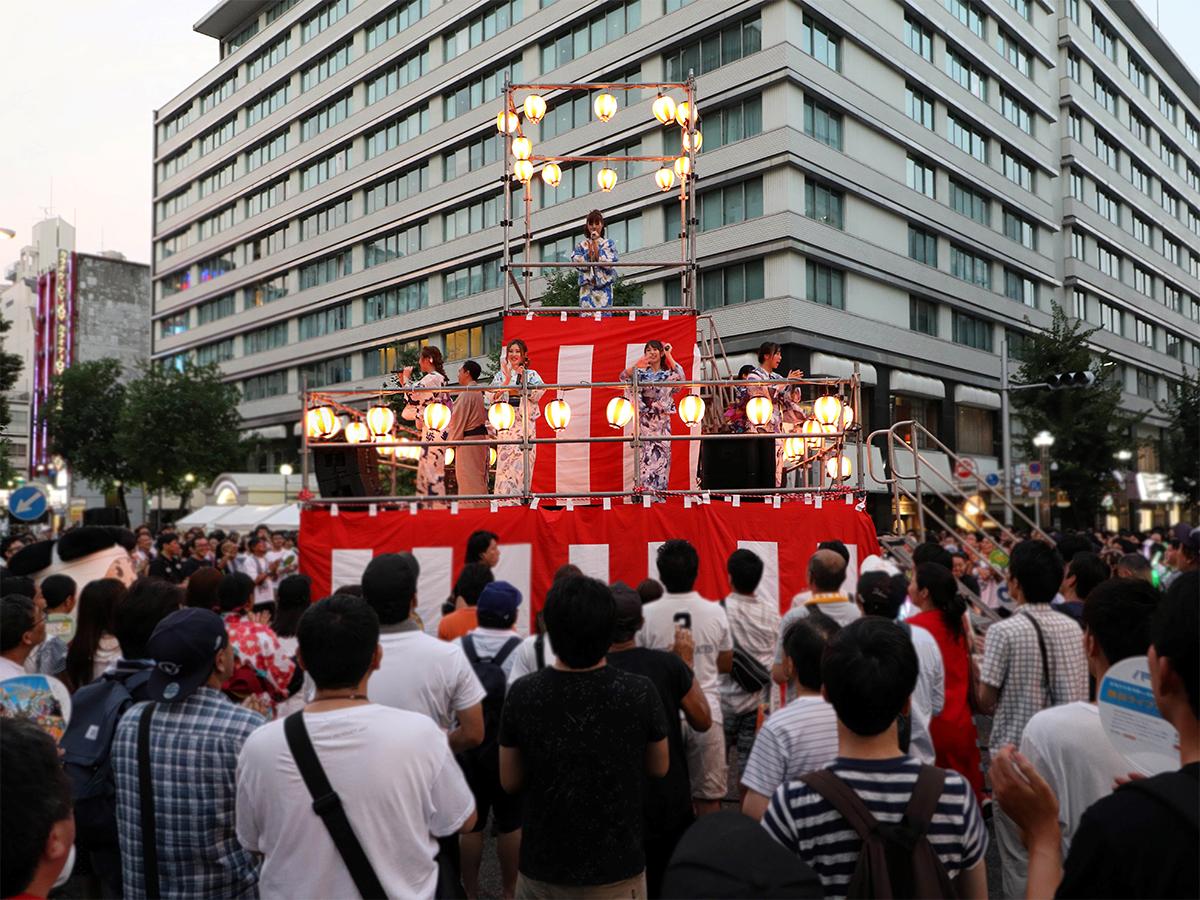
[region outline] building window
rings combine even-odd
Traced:
[[[1023,362],[1032,358],[1035,347],[1034,337],[1026,332],[1006,328],[1007,355],[1009,359]]]
[[[347,93],[320,108],[315,112],[303,118],[300,123],[301,141],[306,141],[318,135],[327,129],[336,125],[348,117],[352,111],[351,93]]]
[[[1029,191],[1033,191],[1033,171],[1031,165],[1014,154],[1006,148],[1002,152],[1002,169],[1005,176],[1014,183]]]
[[[1137,60],[1132,51],[1129,51],[1127,61],[1127,70],[1128,76],[1135,87],[1147,95],[1149,94],[1149,79],[1148,70]]]
[[[428,339],[421,339],[368,350],[363,353],[363,377],[377,376],[397,371],[400,367],[400,360],[409,353],[417,353],[424,346],[428,345]]]
[[[280,348],[287,345],[288,326],[286,321],[272,324],[243,334],[243,356],[245,356]]]
[[[248,264],[262,259],[286,249],[287,243],[287,227],[283,226],[273,230],[261,233],[242,244],[243,250],[244,262]]]
[[[1018,99],[1006,91],[1001,91],[1001,109],[1005,117],[1027,134],[1033,135],[1033,118],[1030,109]]]
[[[235,115],[201,135],[200,140],[200,156],[204,156],[218,148],[226,142],[234,137],[237,131],[237,119]]]
[[[1130,180],[1134,187],[1147,196],[1151,196],[1151,179],[1147,172],[1135,163],[1131,161],[1130,170]]]
[[[933,130],[934,126],[934,102],[919,90],[910,85],[906,85],[906,113],[911,118],[928,129]]]
[[[904,22],[904,39],[906,44],[916,53],[932,64],[933,58],[933,44],[932,31],[923,23],[906,12]]]
[[[931,198],[935,197],[935,189],[936,171],[933,166],[909,155],[906,162],[906,183],[908,187],[921,193]]]
[[[228,294],[200,304],[197,308],[197,325],[202,326],[234,314],[235,310],[235,298],[233,294]]]
[[[373,23],[366,28],[366,48],[368,52],[396,36],[428,14],[430,10],[430,0],[412,0],[394,9],[385,17]]]
[[[912,259],[935,268],[938,264],[937,253],[937,238],[936,234],[909,224],[908,229],[908,254]]]
[[[1084,180],[1082,174],[1072,168],[1069,174],[1069,196],[1080,201],[1084,200]]]
[[[314,87],[349,64],[352,57],[352,40],[347,40],[339,46],[325,54],[314,63],[301,71],[301,91],[305,92]]]
[[[1096,208],[1098,213],[1112,223],[1119,226],[1121,218],[1121,205],[1119,201],[1097,186],[1096,197]]]
[[[1137,291],[1152,299],[1154,295],[1154,280],[1152,275],[1145,269],[1140,266],[1134,265],[1134,286]]]
[[[699,215],[701,231],[706,231],[763,216],[763,193],[761,176],[742,182],[735,183],[699,194]],[[668,215],[668,226],[677,231],[678,223],[671,223]]]
[[[288,101],[290,83],[286,81],[256,98],[246,108],[246,126],[250,127],[284,106]]]
[[[514,82],[522,81],[522,64],[518,57],[481,76],[474,76],[468,81],[447,92],[443,97],[444,111],[444,120],[449,121],[501,96],[506,76]]]
[[[364,268],[368,268],[416,253],[429,243],[429,226],[428,219],[416,224],[382,235],[364,243]]]
[[[413,196],[428,187],[429,179],[429,163],[420,166],[370,186],[364,191],[364,214],[368,215]]]
[[[195,361],[197,365],[201,366],[228,361],[234,357],[234,342],[232,337],[224,340],[203,345],[197,347]]]
[[[891,422],[914,421],[936,437],[938,431],[942,401],[929,398],[916,397],[900,394],[891,394],[892,409]],[[922,431],[915,435],[909,431],[901,434],[903,439],[921,449],[931,449],[929,440]]]
[[[249,173],[280,156],[287,150],[289,129],[285,129],[257,144],[245,154],[245,171]]]
[[[328,154],[300,170],[300,181],[301,191],[308,190],[348,170],[353,165],[351,145],[348,144]]]
[[[1105,274],[1120,281],[1121,275],[1121,256],[1115,251],[1110,249],[1102,244],[1097,243],[1097,267]]]
[[[1129,127],[1134,136],[1139,140],[1150,147],[1151,139],[1150,137],[1151,131],[1148,121],[1133,111],[1132,107],[1130,107],[1129,114]]]
[[[226,164],[212,170],[198,180],[199,197],[203,198],[217,191],[234,182],[236,174],[236,161],[231,161]]]
[[[299,289],[302,290],[328,283],[352,273],[352,261],[350,249],[346,249],[313,262],[301,266],[299,270]]]
[[[367,81],[367,105],[371,105],[413,82],[429,72],[430,66],[430,46],[426,46],[389,67]]]
[[[844,228],[843,215],[843,194],[811,179],[806,179],[805,192],[805,216],[840,229]]]
[[[973,129],[955,114],[951,113],[947,115],[947,138],[954,145],[983,163],[987,164],[987,138]]]
[[[1095,131],[1095,147],[1097,157],[1103,162],[1115,170],[1119,171],[1119,152],[1116,146],[1102,135],[1098,129]]]
[[[991,262],[985,257],[974,254],[959,245],[951,243],[951,273],[954,277],[984,288],[991,289]]]
[[[697,281],[699,309],[710,309],[763,299],[765,295],[763,260],[758,259],[714,269],[703,269]],[[666,306],[681,306],[680,282],[677,277],[663,281]]]
[[[803,19],[803,25],[801,39],[801,50],[826,66],[836,71],[840,71],[840,36],[829,27],[806,14]]]
[[[1078,26],[1080,23],[1080,0],[1067,0],[1067,13],[1072,22]]]
[[[231,204],[198,221],[197,229],[199,240],[204,241],[232,227],[235,223],[235,205]]]
[[[685,80],[690,69],[698,76],[760,51],[762,46],[761,17],[757,14],[739,22],[735,22],[721,31],[712,33],[664,56],[664,67],[667,81],[680,82]],[[545,67],[546,52],[543,46],[543,72],[548,71]]]
[[[986,196],[968,187],[964,184],[952,178],[950,182],[950,204],[952,209],[983,225],[990,225],[990,204]]]
[[[996,431],[996,413],[992,410],[961,405],[956,405],[956,451],[961,454],[970,454],[988,456],[997,456]]]
[[[428,280],[422,280],[417,282],[395,287],[367,296],[364,301],[364,323],[367,324],[426,308],[428,304]]]
[[[910,295],[909,299],[910,313],[910,330],[936,337],[938,333],[938,306],[934,302]]]
[[[450,360],[460,360],[487,355],[492,349],[488,342],[494,345],[501,339],[495,334],[495,330],[489,327],[492,323],[488,326],[480,325],[456,330],[443,334],[443,341],[445,348],[445,359]]]
[[[985,16],[980,9],[968,0],[944,0],[945,8],[964,25],[980,38],[985,38]]]
[[[839,309],[844,309],[844,273],[840,270],[808,259],[807,264],[807,296],[810,301]]]
[[[1180,263],[1180,248],[1178,243],[1164,235],[1163,238],[1163,256],[1170,262],[1178,266]]]
[[[1003,29],[999,29],[996,41],[996,50],[1002,56],[1015,68],[1027,78],[1032,77],[1032,57],[1028,50],[1012,35]]]
[[[1096,77],[1094,81],[1094,97],[1101,106],[1115,117],[1119,115],[1119,108],[1117,96],[1115,90],[1099,77]]]
[[[286,180],[280,180],[254,192],[245,198],[244,218],[248,219],[275,206],[286,199]]]
[[[1152,246],[1152,230],[1150,224],[1135,213],[1131,213],[1131,232],[1134,238],[1148,247]]]
[[[1160,135],[1160,143],[1159,152],[1160,158],[1168,168],[1174,171],[1178,170],[1178,152],[1164,137]]]
[[[168,140],[188,125],[192,119],[193,104],[189,101],[187,105],[160,122],[158,127],[160,142]]]
[[[1083,291],[1079,290],[1075,290],[1072,297],[1073,303],[1072,312],[1074,317],[1082,321],[1087,321],[1087,294]]]
[[[306,385],[310,389],[352,381],[352,363],[350,355],[346,355],[321,361],[300,367],[299,372],[301,383]]]
[[[1071,111],[1068,115],[1068,132],[1070,137],[1077,141],[1082,142],[1083,129],[1082,118],[1077,112]]]
[[[349,328],[351,323],[350,303],[343,303],[336,306],[322,309],[297,318],[298,330],[298,340],[302,341],[319,337]]]
[[[242,402],[251,402],[285,394],[287,393],[287,370],[282,370],[248,378],[242,381]]]
[[[1036,282],[1010,269],[1005,268],[1005,296],[1009,299],[1032,308],[1038,308],[1037,289]]]
[[[1155,346],[1155,328],[1150,322],[1136,317],[1135,322],[1135,336],[1136,342],[1144,346],[1152,348]]]
[[[301,42],[306,43],[314,37],[339,20],[350,10],[350,0],[335,0],[327,4],[314,14],[304,19],[301,24]]]
[[[199,272],[199,283],[203,283],[217,278],[237,268],[233,252],[234,248],[230,247],[210,257],[201,260],[197,265]]]
[[[1067,57],[1067,73],[1069,78],[1077,83],[1081,81],[1081,66],[1079,56],[1073,51],[1069,51]]]
[[[1161,113],[1173,124],[1177,124],[1178,108],[1178,104],[1164,86],[1160,81],[1159,88],[1158,106]]]
[[[186,310],[175,315],[160,320],[160,338],[166,338],[186,332],[188,330],[190,317],[190,311]]]
[[[582,21],[572,29],[559,34],[557,38],[542,43],[540,47],[541,70],[545,74],[604,46],[633,31],[641,26],[641,0],[627,0],[627,2],[611,6],[606,11]],[[720,52],[720,36],[717,34],[715,55],[719,66]],[[686,66],[678,79],[668,76],[668,81],[684,81],[687,74]],[[712,61],[713,52],[710,51],[708,62]],[[697,76],[702,73],[697,69]]]
[[[593,194],[596,188],[598,173],[605,163],[594,161],[579,163],[570,167],[564,167],[561,181],[557,188],[551,188],[538,178],[535,193],[540,199],[540,206],[546,207],[575,198]],[[617,172],[619,184],[641,174],[643,164],[639,162],[611,161],[606,165]],[[641,155],[641,141],[630,144],[613,146],[596,151],[591,155],[604,155],[633,157]],[[514,191],[514,218],[521,216],[518,204],[519,196]]]
[[[289,292],[286,273],[277,276],[259,281],[243,288],[243,304],[245,309],[258,308],[288,295]]]
[[[1037,231],[1036,226],[1030,221],[1008,209],[1004,209],[1004,234],[1010,239],[1029,249],[1036,249],[1037,241],[1036,242]]]
[[[804,104],[804,126],[806,134],[838,150],[843,150],[843,139],[842,118],[841,114],[831,110],[806,96]]]
[[[1123,314],[1121,310],[1111,304],[1102,301],[1098,301],[1100,324],[1102,329],[1119,336],[1123,336]]]
[[[1073,258],[1085,260],[1085,236],[1082,232],[1076,231],[1071,231],[1071,254]]]
[[[1117,63],[1117,40],[1116,36],[1099,17],[1094,8],[1092,12],[1093,39],[1098,48],[1113,62]]]
[[[300,219],[299,224],[300,241],[307,240],[339,227],[351,221],[351,201],[347,198],[318,210]]]
[[[522,0],[505,0],[490,7],[483,12],[460,22],[454,31],[444,36],[444,58],[447,62],[470,49],[490,39],[520,21],[522,12]]]
[[[1140,369],[1136,371],[1136,392],[1138,397],[1144,399],[1153,400],[1157,400],[1157,377],[1152,373]]]
[[[443,274],[443,285],[444,301],[451,301],[475,294],[499,288],[501,283],[500,274],[500,259],[495,259],[465,267],[461,267],[454,272]]]
[[[250,82],[284,59],[290,51],[290,30],[284,35],[252,57],[247,64],[246,83]]]
[[[988,352],[993,352],[993,324],[988,321],[956,311],[952,315],[952,340],[956,343],[976,349]]]
[[[369,160],[417,137],[429,128],[429,109],[427,105],[396,117],[386,125],[367,133],[365,141],[365,158]]]
[[[762,101],[760,95],[740,102],[736,102],[717,109],[705,111],[703,132],[705,145],[713,149],[760,134],[762,130]],[[677,137],[678,129],[668,129]]]
[[[968,58],[947,46],[945,56],[945,69],[947,74],[964,88],[983,101],[987,102],[987,76],[969,62]]]
[[[1174,218],[1178,218],[1178,200],[1176,196],[1169,191],[1164,185],[1161,190],[1161,205],[1164,211]]]

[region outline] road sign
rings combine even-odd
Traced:
[[[955,476],[962,481],[970,478],[974,475],[976,468],[975,460],[969,458],[962,458],[957,461],[955,468]]]
[[[47,496],[38,485],[26,485],[12,491],[9,497],[9,510],[14,517],[21,521],[33,521],[39,519],[47,510]]]
[[[997,487],[1000,483],[1000,477],[998,473],[992,472],[985,475],[985,483],[990,487]]]
[[[1041,466],[1040,462],[1030,462],[1028,465],[1028,470],[1031,476],[1039,476],[1041,473]]]
[[[1042,492],[1042,481],[1039,479],[1032,479],[1029,483],[1028,490],[1031,495],[1040,496]]]

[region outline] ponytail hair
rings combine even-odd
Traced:
[[[446,374],[444,370],[442,353],[440,349],[431,345],[427,345],[421,348],[420,357],[429,359],[435,370],[446,379]]]
[[[928,590],[932,605],[940,611],[947,627],[955,636],[964,637],[962,618],[966,610],[966,603],[958,592],[956,580],[948,568],[938,563],[927,562],[916,566],[915,575],[918,588]]]

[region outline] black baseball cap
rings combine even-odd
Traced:
[[[146,655],[156,662],[147,685],[147,691],[153,699],[164,702],[177,702],[193,694],[212,674],[215,655],[229,643],[226,628],[220,616],[209,610],[201,608],[183,608],[171,613],[159,622],[146,645]]]

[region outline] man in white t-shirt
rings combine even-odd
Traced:
[[[531,635],[523,639],[521,646],[514,652],[512,665],[508,671],[508,681],[510,685],[522,676],[529,674],[554,665],[556,658],[551,646],[548,634],[544,633]]]
[[[389,897],[426,898],[436,896],[438,838],[469,830],[475,823],[474,801],[457,763],[436,725],[423,715],[369,702],[368,685],[382,658],[378,618],[362,599],[340,594],[319,602],[304,613],[298,631],[300,660],[318,687],[314,700],[299,714],[321,768],[337,795],[376,878]],[[237,760],[237,839],[248,850],[263,856],[257,892],[265,900],[305,897],[352,897],[360,894],[305,785],[285,733],[285,720],[275,720],[250,734]]]
[[[284,578],[299,571],[298,554],[294,548],[288,550],[285,546],[285,534],[277,531],[271,534],[271,547],[265,555],[267,562],[275,566],[275,570],[271,580],[273,592],[277,595],[279,584]]]
[[[1019,749],[1050,785],[1058,799],[1058,814],[1064,859],[1086,808],[1110,794],[1116,777],[1125,777],[1133,767],[1114,749],[1100,721],[1098,706],[1093,702],[1079,701],[1049,708],[1036,713],[1025,726]],[[1150,644],[1150,621],[1162,595],[1143,578],[1108,579],[1090,591],[1083,605],[1083,642],[1090,674],[1098,685],[1109,667],[1125,658],[1145,656]],[[996,832],[1001,851],[1005,890],[1016,891],[1007,896],[1024,896],[1029,854],[1006,816]]]
[[[267,542],[265,538],[256,537],[251,539],[250,552],[239,559],[239,569],[253,580],[255,585],[254,606],[257,609],[264,605],[274,604],[275,598],[274,578],[279,566],[279,562],[271,562],[267,557]]]
[[[371,683],[371,699],[383,705],[425,714],[447,733],[450,747],[456,753],[479,745],[484,735],[482,704],[485,692],[460,646],[441,641],[424,633],[412,614],[417,604],[416,586],[419,573],[419,563],[410,553],[377,555],[368,565],[362,576],[363,597],[379,616],[383,656],[381,664]]]
[[[645,622],[637,640],[641,646],[669,651],[675,645],[677,628],[690,629],[694,644],[693,666],[695,676],[712,710],[713,728],[699,733],[685,724],[684,740],[695,808],[698,815],[716,812],[726,793],[727,779],[724,736],[718,676],[732,668],[732,638],[725,610],[717,603],[707,600],[694,591],[699,564],[698,552],[686,540],[670,540],[660,546],[657,555],[659,578],[666,591],[663,597],[643,607]]]

